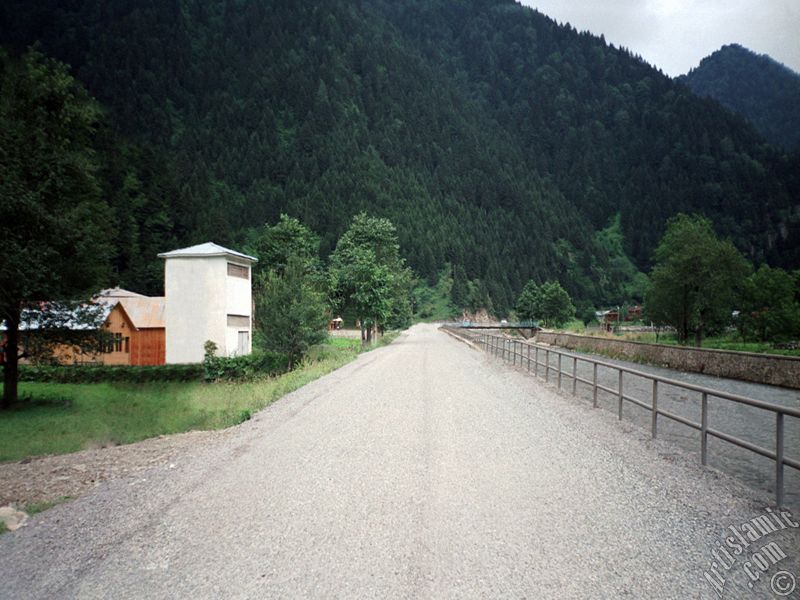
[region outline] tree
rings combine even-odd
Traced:
[[[543,284],[540,289],[540,315],[546,326],[553,327],[560,327],[575,316],[575,308],[569,295],[557,281],[551,281]]]
[[[654,266],[650,276],[650,283],[645,300],[646,312],[654,323],[676,327],[679,342],[685,343],[693,333],[696,346],[700,346],[704,335],[709,331],[729,323],[737,293],[749,271],[750,266],[730,241],[717,239],[710,222],[702,216],[680,214],[668,220],[666,231],[654,254]]]
[[[782,269],[762,265],[759,269],[748,277],[744,285],[740,306],[739,323],[740,331],[745,338],[754,337],[761,341],[788,339],[800,335],[800,303],[797,298],[800,293],[800,281]]]
[[[258,270],[264,272],[274,270],[278,275],[283,274],[291,257],[300,260],[307,271],[314,271],[319,269],[319,254],[320,238],[296,218],[281,214],[278,222],[272,226],[264,225],[253,245],[252,251],[259,260],[257,264]]]
[[[519,318],[525,321],[539,319],[540,311],[539,301],[540,299],[540,290],[535,281],[530,280],[525,285],[517,300],[515,307],[516,312]]]
[[[0,317],[6,324],[3,408],[8,408],[17,398],[20,312],[35,301],[68,301],[87,297],[107,278],[110,234],[109,209],[101,198],[95,175],[97,165],[92,143],[100,110],[84,89],[69,75],[65,66],[32,50],[16,60],[0,52],[0,215],[0,225],[3,231],[2,258],[0,262]]]
[[[310,347],[325,340],[327,335],[326,328],[330,318],[323,294],[318,291],[307,272],[307,265],[304,258],[299,256],[289,256],[282,272],[272,269],[258,282],[256,290],[256,326],[261,335],[264,348],[287,355],[290,369],[303,357]]]
[[[575,316],[575,308],[569,295],[557,281],[550,281],[539,286],[532,280],[526,284],[517,300],[516,311],[521,320],[541,320],[547,327],[560,327]]]
[[[369,217],[363,212],[354,217],[352,224],[339,240],[330,260],[329,274],[332,304],[339,309],[349,308],[355,311],[361,324],[363,342],[372,342],[372,328],[380,326],[404,326],[409,322],[411,314],[411,290],[412,274],[401,257],[395,228],[388,219]]]

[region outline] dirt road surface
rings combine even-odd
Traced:
[[[164,465],[101,484],[83,498],[36,515],[25,528],[0,536],[0,598],[116,599],[167,598],[677,598],[718,598],[706,575],[728,527],[762,515],[769,499],[712,470],[703,469],[666,442],[653,441],[635,427],[496,362],[427,324],[413,327],[390,346],[362,355],[354,362],[273,404],[229,435],[209,439]],[[741,555],[729,570],[719,570],[727,598],[768,597],[770,579],[779,566],[797,575],[798,530],[790,529],[771,534],[788,556],[749,589]]]

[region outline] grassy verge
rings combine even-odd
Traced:
[[[57,505],[70,501],[74,499],[72,496],[62,496],[57,499],[43,502],[33,503],[26,504],[23,509],[28,515],[32,516],[49,509]]]
[[[195,430],[219,429],[242,422],[280,397],[352,361],[361,352],[360,341],[332,338],[327,344],[314,348],[302,365],[290,373],[256,382],[238,383],[163,382],[134,384],[117,383],[79,384],[20,383],[20,396],[25,399],[8,411],[0,412],[0,461],[18,460],[30,456],[68,453],[91,447],[131,443],[155,436]]]
[[[746,342],[737,337],[723,335],[706,338],[702,340],[702,348],[711,349],[727,350],[788,356],[800,356],[800,349],[792,349],[776,348],[771,342]],[[674,334],[662,333],[657,338],[655,333],[649,332],[625,332],[617,334],[590,334],[606,338],[663,345],[679,345]],[[583,332],[567,329],[566,333],[583,333]],[[691,343],[685,347],[694,347]]]

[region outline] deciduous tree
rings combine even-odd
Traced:
[[[797,298],[800,293],[800,281],[782,269],[762,266],[745,281],[740,305],[739,328],[745,338],[755,338],[761,341],[791,339],[800,334],[800,303]]]
[[[332,304],[340,309],[349,308],[356,312],[362,328],[362,338],[366,343],[371,341],[373,327],[386,325],[393,326],[406,326],[410,320],[411,310],[411,273],[401,256],[395,228],[388,219],[370,217],[363,213],[355,216],[349,229],[342,235],[331,257],[329,273]]]
[[[0,225],[3,239],[0,263],[0,317],[6,324],[3,407],[7,408],[16,400],[19,351],[19,328],[22,310],[35,300],[64,301],[86,298],[107,278],[110,230],[109,209],[101,197],[95,175],[97,165],[93,145],[93,136],[100,114],[99,108],[82,87],[69,75],[65,66],[34,51],[29,51],[18,60],[0,52],[0,210]]]
[[[701,216],[680,214],[668,220],[667,229],[654,254],[655,263],[650,276],[650,285],[646,295],[646,312],[654,323],[673,326],[677,331],[679,341],[686,342],[693,333],[695,345],[700,346],[704,335],[710,330],[729,323],[739,288],[748,274],[750,266],[730,241],[719,239],[714,233],[710,221]]]
[[[310,347],[325,340],[327,335],[326,327],[330,317],[323,294],[317,290],[307,271],[307,264],[302,257],[289,255],[281,273],[273,268],[262,277],[256,288],[256,327],[260,334],[263,346],[267,349],[284,354],[288,357],[290,369],[304,356]]]

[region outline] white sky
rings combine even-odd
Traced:
[[[625,47],[671,76],[683,74],[699,64],[700,60],[726,44],[737,43],[759,54],[767,54],[795,71],[800,73],[800,0],[518,0],[523,4],[537,9],[560,23],[568,22],[579,31],[588,30],[596,35],[604,34],[607,43]]]

